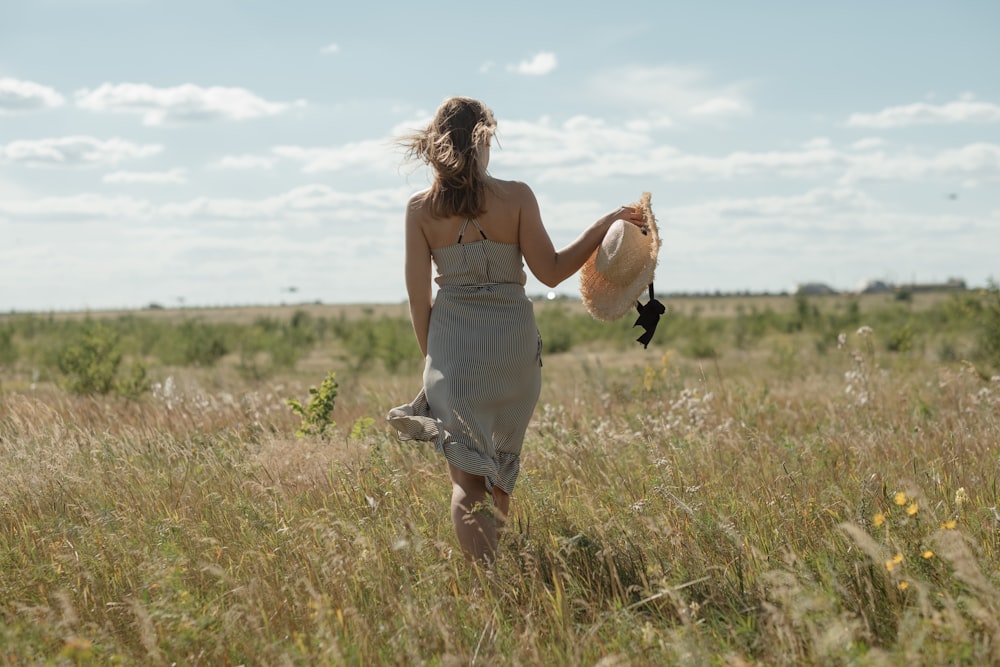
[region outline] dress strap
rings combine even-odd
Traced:
[[[464,234],[468,224],[471,221],[478,231],[484,241],[488,238],[482,229],[477,221],[473,218],[467,218],[463,223],[460,229],[457,241],[457,243],[461,243]]]

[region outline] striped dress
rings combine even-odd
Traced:
[[[489,241],[475,220],[471,220],[482,237],[480,241],[461,243],[469,220],[463,224],[456,244],[432,250],[439,288],[432,307],[422,389],[414,400],[389,411],[387,418],[401,440],[430,441],[456,468],[485,478],[488,490],[495,485],[510,495],[518,475],[523,439],[541,390],[541,339],[536,326],[532,304],[523,291],[526,279],[519,245]]]

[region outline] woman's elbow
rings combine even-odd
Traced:
[[[550,288],[556,288],[566,277],[559,275],[555,272],[545,272],[543,273],[536,273],[535,277],[546,286]]]
[[[550,288],[555,288],[569,276],[565,271],[564,267],[560,266],[558,260],[541,264],[537,262],[528,264],[534,277],[546,286]]]

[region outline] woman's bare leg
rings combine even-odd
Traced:
[[[497,532],[493,509],[489,505],[485,479],[481,476],[469,474],[449,464],[450,475],[453,483],[451,514],[457,537],[466,558],[471,561],[489,562],[494,559],[497,545]]]
[[[495,528],[498,543],[502,536],[509,514],[511,496],[497,486],[493,486],[493,500]]]

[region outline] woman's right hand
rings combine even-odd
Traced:
[[[619,207],[619,208],[605,217],[606,222],[605,229],[609,228],[616,220],[622,220],[640,227],[646,227],[646,221],[644,213],[641,208],[628,205]]]

